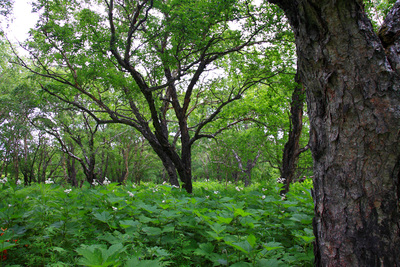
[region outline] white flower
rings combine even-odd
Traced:
[[[263,194],[262,199],[265,199],[266,197],[266,195],[264,195]]]
[[[286,198],[285,194],[283,194],[281,198],[281,200],[285,200]]]
[[[8,207],[12,207],[12,204],[9,204]]]
[[[173,185],[173,187],[178,189],[181,188],[177,185]]]
[[[165,203],[165,200],[162,200],[162,203]]]
[[[53,181],[52,181],[49,177],[45,182],[45,184],[52,184],[55,182]]]
[[[111,183],[106,176],[103,182],[103,185],[109,185]]]
[[[5,184],[7,181],[7,177],[2,178],[4,179],[0,179],[0,183],[1,183]]]
[[[68,194],[73,190],[71,189],[65,189],[64,192]]]
[[[133,188],[137,188],[136,187],[133,183],[132,186]]]
[[[134,197],[134,194],[132,192],[128,191],[127,192],[130,197]]]
[[[220,192],[218,191],[214,191],[214,194],[218,194]]]
[[[240,189],[237,185],[235,189],[238,191],[240,191]]]
[[[284,178],[278,178],[277,181],[279,183],[284,183],[286,179]]]
[[[16,183],[17,185],[21,185],[22,183],[22,182],[19,178]]]
[[[262,188],[262,191],[266,191],[268,189]]]
[[[99,183],[95,180],[97,179],[93,179],[92,185],[95,186],[99,185]]]
[[[209,195],[207,195],[206,197],[208,200],[209,196]]]
[[[112,209],[115,211],[119,210],[117,209],[119,208],[117,208],[113,206],[112,205]]]
[[[26,199],[29,199],[29,196],[26,196]]]
[[[164,185],[168,183],[165,181],[161,184]]]

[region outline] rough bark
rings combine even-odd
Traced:
[[[398,33],[393,45],[387,45],[379,39],[367,17],[361,0],[269,0],[278,5],[284,10],[295,33],[301,80],[306,88],[310,122],[310,146],[314,161],[314,192],[315,212],[314,229],[316,237],[315,253],[317,266],[400,266],[399,200],[400,194],[400,142],[400,106],[399,69],[395,63],[399,56],[394,46],[399,44]],[[391,21],[400,14],[398,0],[397,9]]]

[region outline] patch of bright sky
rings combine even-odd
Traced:
[[[9,26],[6,28],[2,26],[11,42],[22,42],[29,37],[29,30],[34,27],[39,17],[38,13],[32,13],[32,8],[31,1],[23,0],[14,0],[14,4],[12,18],[11,22],[9,22]]]

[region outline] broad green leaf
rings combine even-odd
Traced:
[[[163,232],[162,231],[160,228],[156,227],[143,227],[142,230],[147,234],[153,236],[159,235]]]
[[[129,220],[123,220],[119,221],[120,226],[124,228],[133,227],[137,227],[141,225],[141,223],[137,221]]]
[[[282,244],[278,242],[269,242],[264,244],[263,243],[263,247],[269,251],[272,250],[279,249],[283,248]]]
[[[101,213],[93,213],[94,217],[98,220],[106,223],[112,218],[112,216],[108,211],[104,211]]]
[[[254,248],[256,244],[257,238],[252,234],[250,234],[247,238],[247,240],[251,247]]]
[[[226,228],[226,226],[224,226],[218,223],[215,223],[211,225],[211,227],[214,231],[215,233],[219,234],[225,230]]]

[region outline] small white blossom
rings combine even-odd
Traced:
[[[240,188],[237,186],[234,188],[238,191],[240,191]]]
[[[266,195],[264,195],[263,194],[262,199],[265,199],[266,197]]]
[[[165,203],[165,200],[162,200],[162,203]]]
[[[133,183],[132,186],[133,188],[137,188],[136,187]]]
[[[53,181],[52,181],[49,177],[45,182],[45,184],[52,184],[55,182]]]
[[[132,192],[128,191],[127,192],[130,197],[134,197],[134,194]]]
[[[208,200],[209,196],[209,195],[207,195],[206,197]]]
[[[17,185],[21,185],[22,183],[22,182],[19,178],[16,183]]]
[[[99,183],[95,180],[97,179],[93,179],[92,185],[95,186],[99,185]]]
[[[7,181],[7,177],[2,178],[4,179],[0,179],[0,183],[1,183],[5,184]]]
[[[29,199],[29,196],[26,196],[26,199]]]
[[[285,194],[283,194],[281,198],[281,200],[285,200],[286,198]]]
[[[218,191],[214,191],[214,194],[218,194],[220,192]]]
[[[279,183],[284,183],[286,179],[284,178],[278,178],[277,181]]]
[[[177,185],[173,185],[173,187],[178,189],[181,188]]]
[[[12,204],[9,204],[8,207],[12,207]]]
[[[266,191],[268,189],[262,188],[262,191]]]
[[[112,182],[111,181],[110,182],[106,176],[103,182],[103,185],[108,185]]]
[[[119,210],[117,209],[119,208],[117,208],[113,206],[112,205],[112,209],[115,211]]]
[[[73,190],[71,189],[66,189],[63,191],[67,194],[68,194]]]
[[[165,181],[161,184],[164,185],[168,183]]]

